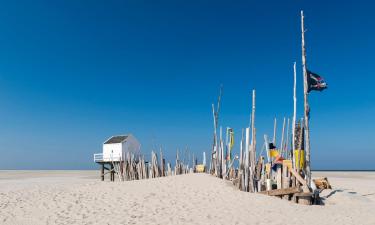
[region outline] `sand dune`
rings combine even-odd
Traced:
[[[328,176],[335,190],[322,192],[326,206],[309,206],[297,205],[291,202],[266,196],[241,192],[237,190],[229,183],[205,174],[193,174],[147,180],[118,183],[100,182],[95,171],[0,171],[0,224],[18,225],[59,224],[266,224],[270,225],[283,224],[350,224],[371,225],[375,224],[375,215],[372,211],[375,207],[375,173],[331,173],[316,173],[315,176]]]

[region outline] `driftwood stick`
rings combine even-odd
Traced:
[[[285,156],[287,158],[289,158],[289,153],[288,155],[289,151],[288,152],[289,148],[289,136],[290,120],[288,117],[287,122],[287,128],[286,128],[287,130],[286,141],[284,145],[284,153],[286,153]]]
[[[280,147],[280,154],[283,155],[284,149],[284,138],[285,128],[286,118],[284,117],[283,121],[282,134],[281,143],[279,149]]]
[[[294,152],[296,149],[295,143],[296,139],[295,135],[296,123],[297,105],[297,101],[296,92],[297,86],[296,86],[297,81],[296,66],[296,62],[294,62],[294,67],[293,65],[294,73],[294,84],[293,95],[294,109],[293,113],[292,130],[292,152],[294,157]],[[293,161],[296,168],[295,159],[296,158],[293,158]]]
[[[273,140],[273,144],[276,145],[276,136],[277,124],[277,120],[275,116],[274,121],[274,125]]]

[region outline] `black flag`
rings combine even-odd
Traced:
[[[323,78],[316,74],[308,70],[307,69],[307,74],[308,90],[308,94],[311,90],[322,91],[328,87],[327,83],[325,82]]]

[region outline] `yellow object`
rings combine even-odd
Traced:
[[[205,166],[202,164],[198,165],[196,165],[196,172],[201,173],[205,172]]]
[[[266,168],[266,170],[265,168],[266,174],[270,174],[271,170],[271,165],[272,164],[269,163],[265,164]]]
[[[232,129],[230,132],[230,149],[232,149],[234,145],[234,133]]]
[[[292,166],[292,160],[283,160],[283,166],[285,166],[289,168],[290,169],[294,168]]]
[[[270,155],[272,159],[272,157],[277,158],[275,157],[279,156],[279,151],[275,149],[274,150],[270,150]]]
[[[299,169],[303,169],[305,165],[305,154],[304,150],[296,150],[295,149],[294,154],[296,165],[298,168]],[[299,157],[299,152],[301,152],[301,154]]]

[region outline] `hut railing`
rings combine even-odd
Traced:
[[[103,153],[98,153],[94,154],[93,160],[95,161],[93,162],[98,162],[103,161]]]

